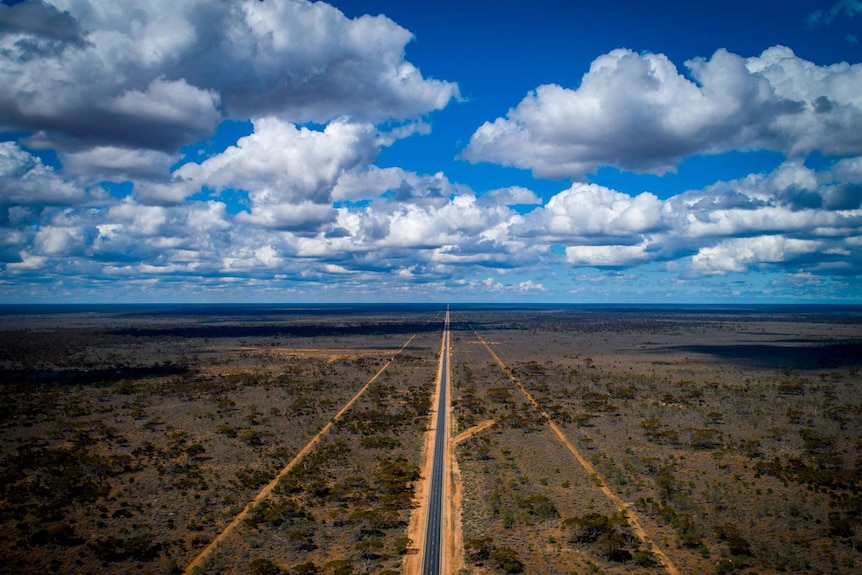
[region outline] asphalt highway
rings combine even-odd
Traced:
[[[426,530],[422,568],[422,575],[440,575],[441,571],[442,547],[444,487],[445,479],[444,472],[447,435],[446,415],[447,397],[447,391],[449,376],[449,313],[447,308],[444,326],[440,368],[440,390],[436,424],[435,441],[428,509],[428,516]]]

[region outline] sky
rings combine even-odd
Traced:
[[[496,0],[183,1],[29,0],[0,2],[0,303],[251,302],[862,303],[862,0],[728,0],[723,2]]]

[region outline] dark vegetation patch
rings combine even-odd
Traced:
[[[189,371],[189,367],[170,363],[159,363],[147,366],[137,366],[117,365],[109,367],[74,369],[48,369],[44,370],[10,369],[0,369],[0,384],[20,384],[83,385],[110,385],[121,380],[138,380],[149,378],[186,375]]]
[[[707,354],[714,356],[724,361],[732,361],[760,367],[773,368],[788,368],[809,370],[844,367],[858,365],[862,354],[862,342],[848,342],[816,346],[812,345],[780,345],[758,344],[710,345],[696,345],[675,347],[667,350]]]
[[[438,322],[410,322],[385,323],[381,322],[338,325],[316,324],[299,325],[295,324],[277,324],[259,325],[249,324],[227,325],[178,325],[162,327],[128,327],[106,332],[111,335],[124,336],[147,337],[215,338],[292,337],[303,338],[366,335],[394,335],[420,333],[441,330]]]

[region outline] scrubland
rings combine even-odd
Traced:
[[[371,315],[278,317],[92,316],[15,318],[0,335],[3,400],[0,421],[4,440],[0,449],[0,571],[22,573],[179,573],[389,359],[396,360],[275,489],[202,564],[206,573],[266,573],[280,565],[298,572],[356,572],[399,567],[409,542],[403,540],[437,362],[440,323],[430,313],[417,318]],[[408,350],[394,356],[412,334],[416,334]]]
[[[0,430],[0,571],[7,573],[180,573],[381,368],[393,361],[305,456],[200,565],[203,573],[302,574],[401,573],[404,555],[418,551],[406,535],[437,370],[443,314],[429,309],[337,313],[117,313],[0,316]],[[518,308],[452,308],[452,396],[455,434],[482,423],[494,422],[455,445],[462,486],[463,574],[520,573],[862,573],[862,311],[800,310]],[[552,422],[587,464],[583,465],[552,428]]]
[[[666,311],[658,313],[552,312],[498,316],[474,313],[455,340],[455,410],[461,427],[492,417],[496,424],[457,447],[464,486],[463,521],[468,573],[500,572],[561,573],[628,573],[668,571],[668,566],[651,550],[650,542],[666,555],[671,568],[683,573],[850,573],[862,570],[862,433],[860,316],[851,314],[687,313]],[[558,426],[590,464],[594,473],[588,473],[550,430],[542,411]],[[508,377],[478,339],[486,340],[512,373]],[[505,567],[492,556],[502,547],[513,558]],[[511,378],[520,382],[541,408],[531,405]],[[631,516],[644,528],[646,541],[631,530]],[[603,484],[620,500],[622,506],[600,491]]]

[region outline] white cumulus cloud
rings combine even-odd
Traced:
[[[247,190],[252,201],[252,211],[268,210],[275,206],[308,202],[322,204],[331,202],[334,187],[339,178],[349,169],[372,161],[378,152],[374,126],[334,120],[320,131],[294,125],[276,118],[269,117],[254,120],[254,133],[243,138],[220,154],[211,157],[198,164],[186,163],[173,174],[176,185],[190,193],[204,185],[219,191],[228,188]],[[271,210],[268,216],[275,224],[278,214]]]
[[[50,167],[43,164],[40,158],[31,154],[13,142],[0,142],[0,206],[11,204],[26,205],[73,205],[83,202],[87,195],[82,189],[65,180]]]
[[[660,174],[672,171],[681,159],[694,154],[717,153],[733,149],[771,149],[793,156],[803,156],[815,149],[826,155],[862,154],[862,65],[838,64],[820,67],[797,56],[788,48],[777,46],[749,59],[719,49],[710,59],[697,58],[686,62],[690,77],[684,76],[664,54],[640,54],[620,48],[596,59],[576,90],[553,84],[538,86],[505,116],[478,127],[461,156],[473,162],[485,161],[532,170],[536,176],[555,178],[579,178],[601,166],[613,166],[627,170]]]
[[[820,241],[795,239],[779,235],[769,235],[752,238],[736,238],[724,240],[713,246],[702,248],[692,259],[693,270],[710,274],[724,274],[730,272],[745,272],[752,266],[760,264],[780,264],[807,255],[815,254],[823,248],[824,243]]]
[[[596,267],[618,267],[629,266],[649,262],[655,258],[647,252],[648,244],[647,240],[637,245],[586,245],[568,246],[565,250],[567,262],[575,266]]]
[[[665,224],[663,220],[663,202],[647,191],[635,197],[595,184],[575,183],[568,189],[553,196],[543,208],[526,215],[524,226],[519,229],[522,234],[567,240],[603,237],[629,237],[662,228]]]
[[[293,122],[327,122],[342,115],[373,123],[390,119],[410,119],[443,107],[459,93],[455,83],[424,78],[416,67],[404,59],[404,47],[412,38],[411,33],[384,16],[349,19],[328,3],[291,0],[276,2],[177,2],[168,0],[128,3],[105,0],[36,0],[10,7],[0,6],[0,116],[6,129],[41,131],[44,141],[68,150],[92,146],[117,146],[175,151],[178,146],[209,136],[220,119],[274,116]]]

